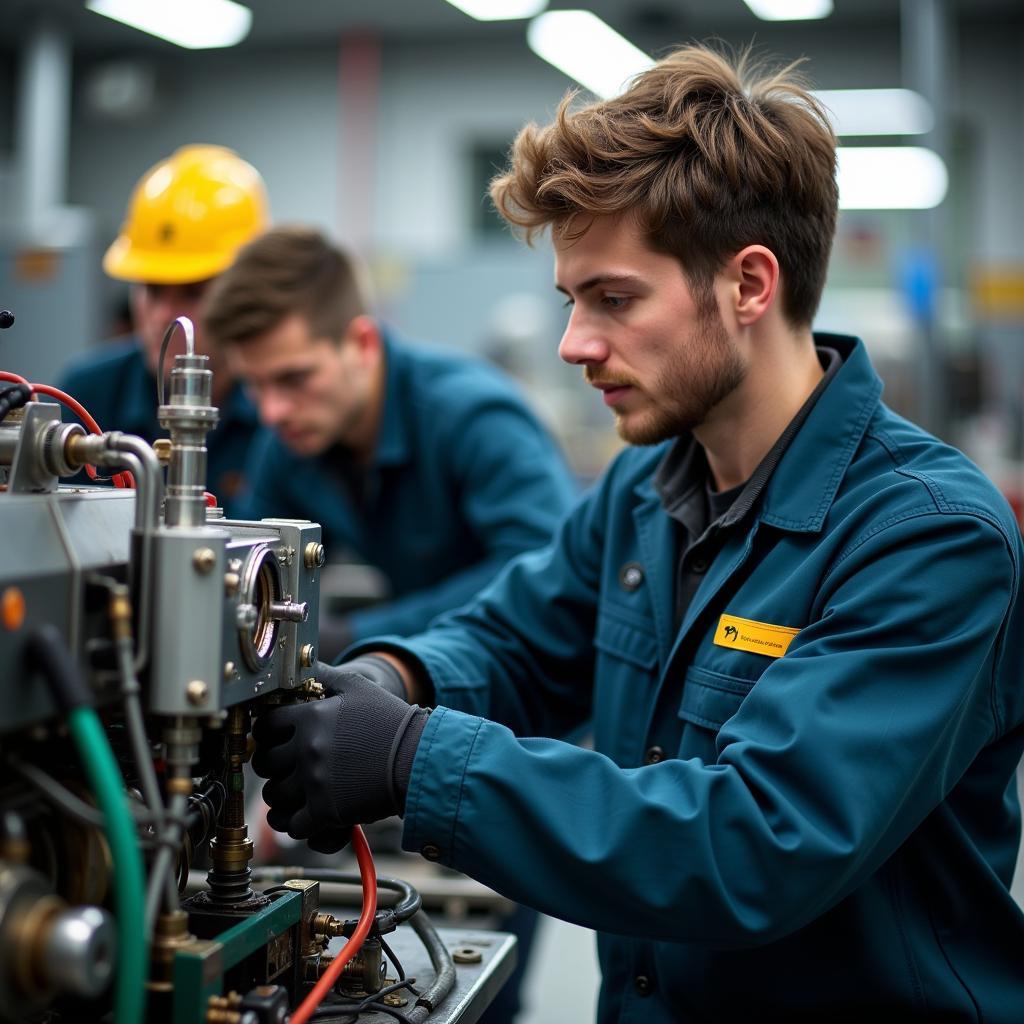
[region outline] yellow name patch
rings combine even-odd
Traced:
[[[723,614],[720,618],[713,641],[718,646],[760,654],[770,657],[780,657],[785,654],[793,638],[800,631],[795,628],[760,622]]]

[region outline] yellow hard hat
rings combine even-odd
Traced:
[[[103,267],[109,276],[122,280],[158,284],[185,284],[204,280],[219,274],[231,264],[238,249],[268,226],[268,205],[264,185],[256,169],[227,148],[209,145],[190,145],[182,148],[149,170],[135,187],[121,231],[104,256]]]

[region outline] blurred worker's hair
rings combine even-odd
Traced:
[[[733,59],[705,46],[690,45],[675,51],[638,76],[622,96],[570,110],[575,94],[565,96],[553,122],[543,127],[529,123],[514,140],[508,171],[492,180],[490,194],[500,214],[515,227],[524,228],[527,241],[547,225],[563,241],[582,236],[594,216],[634,216],[653,248],[678,258],[698,301],[710,302],[712,279],[728,258],[749,244],[763,244],[775,254],[782,272],[782,310],[794,327],[811,323],[824,286],[837,215],[835,136],[823,110],[795,70],[799,62],[780,69],[767,69],[745,51]]]
[[[243,344],[264,334],[295,313],[301,315],[309,325],[313,337],[341,341],[352,319],[367,312],[368,301],[362,268],[353,257],[332,244],[317,230],[301,226],[280,226],[261,235],[240,250],[233,265],[212,283],[203,304],[203,330],[217,344]]]

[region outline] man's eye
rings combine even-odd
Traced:
[[[567,308],[574,305],[574,300],[570,297],[565,300],[563,304],[563,308]]]
[[[602,299],[603,304],[609,309],[618,310],[626,308],[630,300],[629,297],[609,295],[605,295]]]

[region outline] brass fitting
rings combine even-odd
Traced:
[[[132,608],[128,588],[118,585],[111,593],[109,605],[109,613],[114,637],[119,640],[131,637],[131,630]]]
[[[188,932],[188,914],[180,909],[160,915],[157,919],[150,953],[152,967],[151,980],[146,984],[151,991],[168,992],[172,990],[174,957],[178,951],[187,948],[198,940]]]
[[[314,916],[312,924],[312,929],[315,935],[329,938],[342,936],[344,933],[344,921],[341,920],[326,912],[319,912]]]
[[[253,843],[247,833],[247,825],[237,827],[218,827],[216,836],[211,840],[210,849],[211,860],[216,870],[223,872],[240,872],[245,870],[253,855]]]
[[[224,996],[209,996],[208,1007],[205,1019],[205,1024],[237,1024],[241,1019],[240,1008],[244,998],[238,993],[233,991]]]
[[[193,783],[191,777],[184,777],[174,776],[166,780],[165,787],[168,795],[182,795],[187,797],[192,795],[193,791]]]
[[[159,462],[163,465],[167,466],[170,462],[172,450],[172,441],[168,438],[159,438],[154,441],[152,446]]]

